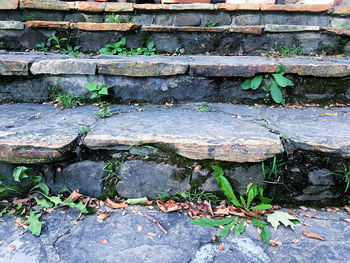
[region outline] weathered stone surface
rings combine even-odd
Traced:
[[[141,26],[142,25],[127,23],[94,23],[80,22],[78,23],[77,24],[77,29],[81,30],[92,31],[133,31],[140,28]]]
[[[39,1],[35,0],[22,0],[20,3],[20,7],[23,8],[41,9],[52,10],[60,10],[64,11],[72,9],[76,6],[75,5],[73,2],[51,1],[53,0],[43,0]]]
[[[182,26],[156,26],[153,25],[149,26],[144,26],[142,27],[142,31],[156,32],[216,32],[218,33],[226,31],[226,30],[230,28],[226,26],[218,27],[202,27]]]
[[[96,60],[78,59],[79,60],[69,59],[63,59],[61,60],[45,60],[33,63],[30,68],[30,72],[34,75],[44,74],[59,75],[67,74],[82,75],[95,75],[96,72],[97,62]]]
[[[227,29],[231,32],[240,33],[251,34],[260,35],[262,32],[262,28],[263,30],[264,26],[231,26]]]
[[[126,76],[147,77],[154,76],[165,76],[178,75],[185,74],[188,69],[188,64],[179,62],[171,62],[170,58],[162,57],[158,57],[157,59],[153,55],[151,59],[136,59],[131,57],[127,58],[123,61],[114,61],[98,62],[98,73],[101,74],[113,75]]]
[[[300,196],[294,197],[295,200],[302,201],[313,201],[326,200],[333,199],[339,197],[339,195],[336,195],[332,193],[329,189],[327,189],[318,193],[306,194],[307,192],[311,192],[309,186],[306,190],[306,193],[302,195]],[[313,188],[312,190],[314,190]]]
[[[312,26],[294,25],[277,25],[267,24],[266,26],[265,24],[264,31],[267,32],[293,32],[312,31],[319,31],[321,27],[317,26]]]
[[[0,9],[3,10],[13,10],[18,8],[19,0],[0,0]]]
[[[79,1],[77,4],[77,9],[81,11],[96,12],[103,12],[105,8],[106,4],[107,3],[99,2],[87,2]]]
[[[169,10],[180,10],[178,11],[187,10],[215,10],[215,5],[213,4],[208,4],[208,0],[198,0],[198,2],[196,3],[189,3],[183,4],[169,5]],[[185,1],[187,0],[183,0]]]
[[[179,191],[190,191],[189,178],[183,179],[176,179],[176,174],[182,172],[180,168],[168,164],[136,160],[134,161],[127,161],[120,167],[119,176],[124,179],[117,184],[116,189],[119,195],[131,198],[146,197],[153,198],[163,193],[167,195],[175,195]]]
[[[329,11],[333,14],[345,15],[349,15],[350,13],[350,6],[335,6],[331,8],[330,9]]]
[[[266,159],[278,153],[283,152],[283,148],[277,135],[272,134],[258,125],[213,112],[198,112],[193,109],[185,110],[180,108],[158,111],[147,111],[131,113],[113,117],[103,121],[103,126],[97,125],[95,129],[85,138],[85,142],[88,147],[96,148],[105,147],[111,147],[119,145],[131,145],[135,142],[140,141],[143,143],[162,143],[175,148],[177,153],[182,156],[193,159],[209,159],[238,162],[258,162]],[[177,121],[181,119],[181,123]]]
[[[69,28],[70,26],[70,22],[66,22],[42,21],[27,21],[27,26],[30,28]]]
[[[330,32],[334,33],[338,35],[346,35],[350,36],[350,28],[344,27],[336,27],[334,28],[328,27],[324,29]]]
[[[288,138],[300,149],[313,151],[340,156],[344,158],[350,158],[350,129],[349,131],[350,116],[346,113],[350,110],[347,108],[332,109],[312,108],[305,109],[286,109],[282,111],[280,110],[269,109],[263,118],[269,121],[270,127]]]
[[[93,113],[94,107],[88,107],[66,110],[62,111],[50,105],[20,104],[22,105],[16,105],[0,106],[0,161],[12,163],[44,163],[67,159],[73,155],[72,150],[80,130],[80,126],[91,125],[93,121]],[[8,117],[13,115],[13,119]]]
[[[217,4],[217,9],[220,10],[234,11],[239,10],[259,10],[260,8],[260,4],[250,3],[241,4],[227,3],[221,3]]]
[[[103,171],[104,163],[102,162],[94,162],[88,160],[77,163],[71,164],[67,168],[63,169],[60,173],[56,172],[54,184],[55,190],[57,192],[61,191],[64,186],[66,186],[72,191],[78,188],[80,192],[87,196],[96,197],[102,194],[102,186],[101,188],[102,178],[107,174]]]
[[[104,11],[107,12],[130,12],[134,10],[133,5],[132,3],[116,3],[108,2],[110,3],[106,3]]]
[[[201,24],[201,19],[199,16],[191,15],[181,14],[179,14],[175,16],[174,21],[175,26],[200,26]]]
[[[15,60],[11,60],[1,59],[0,62],[0,75],[6,75],[4,76],[13,75],[20,75],[24,76],[28,75],[28,72],[29,64],[27,61]]]
[[[0,21],[0,29],[4,30],[8,29],[15,30],[23,30],[24,28],[24,23],[23,23],[19,21]]]
[[[261,16],[259,15],[252,14],[248,14],[246,15],[241,15],[235,16],[234,20],[233,21],[235,22],[234,25],[243,25],[241,26],[248,25],[260,25],[261,23]]]
[[[291,5],[266,5],[264,4],[259,8],[263,11],[277,11],[296,12],[294,11],[303,12],[321,12],[328,11],[329,5],[312,4],[312,5],[305,4]]]
[[[265,13],[265,12],[262,14],[264,23],[265,24],[290,25],[300,25],[321,26],[328,26],[329,22],[329,17],[312,14],[296,14],[290,15],[275,13]]]

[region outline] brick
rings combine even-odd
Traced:
[[[294,11],[303,12],[324,12],[328,10],[329,6],[330,5],[309,5],[305,4],[301,5],[266,5],[264,4],[259,8],[263,11],[277,11],[296,12]]]
[[[24,23],[19,21],[0,21],[0,29],[5,30],[23,30],[24,28]]]
[[[70,26],[70,22],[66,22],[48,21],[27,21],[26,23],[29,28],[69,28]]]
[[[0,0],[0,9],[3,10],[13,10],[18,8],[19,2],[18,0]]]
[[[323,28],[323,29],[329,32],[333,33],[337,35],[345,35],[350,36],[350,28],[340,27],[327,27]]]
[[[264,31],[267,32],[294,32],[313,31],[319,31],[321,27],[317,26],[313,26],[297,25],[275,25],[267,24],[266,26],[265,24]]]
[[[77,9],[81,11],[96,12],[103,12],[105,9],[106,3],[98,2],[83,2],[79,1],[78,3],[77,1]]]
[[[265,26],[257,25],[255,26],[229,26],[228,31],[231,32],[239,33],[250,34],[261,35],[262,31],[262,30],[264,27]]]
[[[333,7],[328,10],[329,12],[333,14],[346,15],[350,15],[350,6],[335,6],[337,7]]]
[[[87,31],[133,31],[138,29],[142,26],[138,24],[124,23],[94,23],[81,22],[77,23],[77,29]]]
[[[250,4],[248,3],[244,4],[240,4],[224,3],[221,3],[217,4],[217,9],[220,10],[232,11],[241,10],[256,10],[256,11],[260,9],[260,5],[258,4]]]
[[[49,0],[39,0],[41,1],[35,0],[22,0],[21,4],[20,5],[21,8],[43,9],[48,10],[61,10],[65,11],[68,10],[76,8],[74,2],[65,2]]]
[[[131,3],[126,3],[108,2],[107,4],[106,2],[105,9],[103,9],[107,12],[130,12],[134,10],[133,4]]]
[[[27,76],[28,74],[29,62],[25,61],[17,60],[8,60],[4,59],[6,60],[0,60],[0,75],[11,76],[9,75],[23,76]]]
[[[142,31],[154,32],[222,32],[226,31],[229,27],[228,26],[216,27],[190,27],[184,26],[186,27],[168,26],[143,26],[142,29]]]

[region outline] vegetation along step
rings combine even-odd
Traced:
[[[345,104],[350,102],[350,61],[348,57],[337,58],[333,57],[324,59],[300,57],[296,58],[272,58],[253,56],[114,56],[107,55],[91,56],[84,55],[75,58],[60,54],[35,52],[26,53],[6,52],[0,52],[0,102],[42,102],[50,100],[58,92],[75,96],[90,97],[89,91],[84,87],[89,83],[96,82],[110,87],[108,99],[119,102],[140,101],[152,103],[177,102],[204,102],[261,103],[266,97],[266,92],[260,87],[251,89],[243,86],[244,81],[260,76],[273,78],[275,73],[282,74],[292,82],[281,83],[285,102],[324,103],[336,102]],[[270,80],[264,78],[262,85]]]

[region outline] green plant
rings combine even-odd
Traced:
[[[336,170],[335,173],[339,175],[343,176],[343,178],[345,182],[345,188],[344,192],[345,194],[348,190],[350,185],[350,162],[347,167],[343,162],[342,166],[343,164],[343,170]]]
[[[69,42],[67,37],[56,36],[55,34],[52,34],[48,41],[54,41],[54,45],[53,48],[62,54],[67,54],[71,56],[78,57],[80,53],[79,51],[81,48],[81,46],[72,46]],[[61,42],[67,42],[66,47],[67,48],[63,47]],[[39,43],[40,47],[42,47],[42,44],[44,43]]]
[[[123,179],[120,176],[119,178],[119,174],[117,170],[118,166],[122,165],[124,163],[124,159],[121,161],[110,161],[110,160],[106,162],[104,167],[103,170],[104,171],[108,174],[102,179],[103,181],[116,182]]]
[[[38,44],[36,44],[36,49],[39,51],[43,52],[47,52],[48,50],[48,49],[45,44],[46,43],[42,42]]]
[[[89,132],[91,131],[91,127],[89,126],[83,126],[82,128],[81,126],[80,133],[81,137],[86,137]]]
[[[94,82],[84,85],[86,86],[84,87],[88,89],[88,90],[93,92],[91,96],[91,99],[95,99],[100,100],[102,95],[108,95],[108,89],[111,87],[102,84],[98,84]]]
[[[63,109],[73,108],[78,106],[81,105],[83,98],[80,96],[73,96],[69,94],[58,92],[60,91],[55,91],[52,95],[52,97],[59,106]]]
[[[110,15],[110,16],[106,18],[106,21],[110,23],[122,23],[120,16],[120,15],[112,13],[112,15]]]
[[[28,14],[23,15],[25,16],[25,20],[28,21],[32,21],[36,20],[36,16],[33,14],[30,13]]]
[[[277,72],[272,74],[265,74],[264,77],[261,75],[257,76],[252,79],[249,79],[243,82],[242,87],[243,90],[250,90],[248,89],[257,90],[260,86],[266,93],[265,102],[268,102],[270,97],[272,98],[274,102],[280,104],[284,105],[285,103],[284,97],[281,88],[294,85],[291,80],[283,76],[285,71],[283,65],[281,64]]]
[[[291,48],[287,46],[281,46],[279,49],[279,54],[284,57],[290,57],[299,56],[303,53],[301,53],[301,48],[300,44],[297,45]]]
[[[148,47],[142,48],[137,48],[136,50],[132,48],[130,49],[132,50],[128,51],[128,54],[133,55],[144,55],[146,56],[155,55],[156,47],[155,49],[154,41],[152,41],[146,46]]]
[[[209,105],[202,103],[204,104],[202,104],[194,109],[197,111],[203,111],[208,112],[212,109],[211,108]]]
[[[207,20],[206,21],[204,25],[206,27],[216,27],[218,23],[217,21]]]
[[[126,46],[126,38],[123,37],[121,40],[113,44],[107,44],[105,48],[100,49],[99,51],[101,54],[112,55],[127,55],[127,50],[125,46]]]
[[[94,114],[98,115],[101,118],[107,118],[112,116],[113,114],[110,109],[110,105],[106,102],[101,102],[99,105],[100,109],[99,110],[94,112]]]
[[[275,155],[272,160],[269,160],[269,163],[266,165],[264,161],[262,162],[261,167],[262,172],[265,180],[270,181],[272,177],[273,178],[277,179],[279,176],[283,175],[283,171],[282,168],[284,164],[283,160],[277,160],[277,158]]]
[[[132,144],[127,148],[130,149],[133,147],[135,147],[140,150],[141,150],[141,153],[143,157],[148,157],[147,151],[145,150],[149,149],[155,151],[159,150],[158,149],[152,146],[147,145],[143,145],[142,141],[136,141],[136,142]]]
[[[64,48],[61,46],[61,42],[63,42],[69,40],[65,37],[57,36],[55,34],[51,34],[51,37],[47,40],[50,41],[54,41],[54,46],[53,46],[56,50],[60,51]]]
[[[211,202],[210,203],[215,205],[219,203],[220,202],[220,198],[214,194],[205,190],[199,190],[195,189],[194,191],[184,192],[177,192],[175,197],[174,199],[179,201],[183,200],[187,200],[191,202],[197,203],[198,201],[202,201],[206,200]]]

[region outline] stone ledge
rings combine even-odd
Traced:
[[[44,74],[57,75],[61,75],[65,74],[70,75],[96,75],[97,60],[84,60],[64,59],[62,60],[49,60],[34,62],[30,68],[30,72],[34,75]]]
[[[76,9],[76,7],[75,2],[64,2],[60,1],[44,0],[39,0],[41,1],[35,0],[23,0],[21,1],[20,2],[20,8],[25,9],[23,8],[34,9],[54,10],[63,11],[67,11],[71,9]]]
[[[24,23],[19,21],[0,21],[0,30],[23,30],[24,28]]]
[[[317,26],[313,26],[297,25],[280,25],[270,24],[266,24],[264,28],[264,31],[267,32],[294,32],[313,31],[319,31],[321,27]]]
[[[134,10],[134,5],[131,3],[123,3],[111,2],[107,2],[104,9],[105,12],[130,12]]]
[[[345,35],[350,36],[350,28],[340,27],[326,27],[322,28],[322,29],[335,34],[338,35]]]
[[[14,10],[18,8],[19,4],[19,0],[0,0],[0,10]]]
[[[70,22],[66,22],[48,21],[27,21],[26,23],[29,28],[69,28],[70,26]]]
[[[229,28],[228,26],[216,27],[201,27],[181,26],[155,26],[151,25],[153,26],[142,26],[142,31],[157,32],[223,32],[228,30]]]
[[[79,22],[76,24],[76,28],[80,30],[89,31],[133,31],[138,29],[142,26],[140,24],[122,23],[93,23],[83,22]]]
[[[229,26],[228,31],[230,32],[239,33],[250,34],[261,35],[262,31],[262,30],[264,27],[265,26],[258,25],[256,26]]]
[[[104,12],[106,5],[106,3],[100,2],[83,2],[79,1],[76,6],[79,11],[97,12]]]
[[[331,7],[329,10],[330,13],[340,15],[350,15],[350,6],[334,6],[336,7]]]
[[[29,62],[27,61],[13,59],[9,58],[11,59],[0,59],[0,77],[1,75],[8,76],[14,75],[19,76],[27,76],[28,74],[29,66]]]
[[[307,4],[305,5],[266,5],[264,4],[260,6],[260,10],[263,11],[277,11],[296,12],[324,12],[328,11],[329,7],[329,5],[316,5],[318,4],[312,5]]]
[[[217,10],[235,11],[256,11],[260,10],[260,5],[258,4],[242,4],[224,3],[221,3],[217,4]]]

